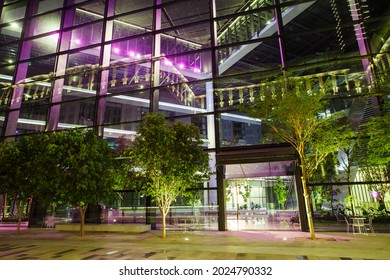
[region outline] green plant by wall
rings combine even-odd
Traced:
[[[281,177],[277,176],[276,178],[276,182],[273,187],[273,188],[279,204],[281,205],[283,211],[284,209],[285,211],[285,203],[287,199],[288,189],[287,185],[283,180]]]

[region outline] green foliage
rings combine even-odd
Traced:
[[[141,191],[144,195],[149,196],[157,205],[163,216],[163,239],[165,236],[165,216],[168,212],[171,204],[179,194],[184,194],[188,188],[195,188],[201,182],[207,179],[209,175],[208,156],[203,150],[199,129],[194,125],[181,122],[170,124],[166,122],[164,116],[158,113],[150,113],[145,118],[141,124],[136,138],[132,144],[124,153],[124,159],[129,158],[124,166],[126,175],[133,180],[142,182]]]
[[[251,181],[245,178],[235,178],[233,179],[225,180],[226,188],[226,201],[230,201],[231,197],[233,200],[234,196],[234,195],[242,197],[245,203],[247,203],[249,199],[250,195],[250,189],[249,182]]]
[[[92,130],[83,130],[74,129],[66,131],[62,131],[54,133],[53,147],[57,152],[57,169],[63,175],[59,178],[59,184],[57,184],[57,197],[66,204],[79,205],[84,205],[101,202],[112,195],[112,180],[114,172],[113,151],[108,145],[106,141],[98,139]]]
[[[288,186],[287,185],[280,176],[277,176],[276,178],[276,182],[273,186],[273,189],[277,198],[278,202],[278,203],[282,205],[282,209],[284,210],[284,205],[287,199],[288,190]]]
[[[365,181],[390,181],[390,72],[379,73],[377,87],[373,92],[368,94],[368,98],[373,98],[378,100],[379,102],[378,106],[374,106],[371,108],[375,112],[380,112],[380,114],[375,116],[369,117],[369,119],[361,125],[358,139],[356,146],[358,151],[355,162],[358,165]],[[390,184],[381,184],[371,185],[372,188],[378,190],[384,195],[386,192],[390,192]]]
[[[261,119],[263,124],[272,129],[273,136],[283,142],[290,143],[297,151],[301,160],[301,164],[305,164],[305,171],[307,178],[311,176],[328,154],[332,153],[345,146],[349,146],[349,139],[355,134],[348,128],[348,124],[343,124],[341,119],[345,116],[341,113],[327,114],[326,109],[328,102],[326,89],[317,89],[314,84],[308,85],[310,81],[295,77],[289,76],[280,78],[275,81],[275,88],[274,92],[268,92],[258,96],[253,104],[247,104],[238,108],[252,117]]]
[[[290,143],[294,148],[299,156],[299,160],[302,177],[302,182],[311,239],[315,239],[314,226],[312,218],[309,195],[306,184],[306,182],[324,160],[329,153],[332,153],[344,147],[349,147],[350,139],[354,134],[349,128],[347,124],[343,124],[343,113],[328,114],[326,108],[328,103],[327,94],[328,83],[326,82],[323,86],[316,84],[318,80],[316,81],[287,75],[275,80],[271,90],[260,94],[255,100],[254,104],[248,104],[238,108],[245,112],[251,117],[262,119],[262,123],[271,128],[274,136],[282,142]]]
[[[26,136],[17,142],[8,142],[1,144],[0,155],[0,174],[2,178],[0,185],[1,191],[18,198],[22,203],[31,197],[36,196],[49,203],[61,203],[73,205],[78,205],[84,212],[89,204],[101,202],[112,194],[112,180],[114,172],[113,157],[113,152],[106,142],[97,138],[93,131],[71,129],[73,130]]]

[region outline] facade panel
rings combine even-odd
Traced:
[[[294,188],[301,186],[296,171],[247,175],[227,176],[228,172],[240,166],[240,158],[228,152],[249,149],[268,149],[271,144],[282,153],[281,144],[267,136],[269,129],[258,119],[250,118],[237,109],[237,105],[252,103],[256,97],[265,98],[279,88],[274,79],[288,71],[307,80],[309,84],[322,89],[326,80],[331,81],[329,96],[330,102],[323,115],[346,111],[349,120],[363,122],[370,104],[377,102],[360,95],[367,89],[373,88],[373,80],[390,67],[390,8],[387,0],[356,0],[342,1],[328,0],[306,1],[258,0],[250,1],[228,0],[133,1],[113,0],[104,1],[36,0],[31,1],[5,1],[0,8],[0,121],[2,139],[11,139],[19,135],[78,127],[93,128],[114,147],[120,142],[132,140],[144,115],[149,112],[160,111],[172,122],[181,121],[197,124],[205,141],[205,152],[210,153],[211,170],[218,171],[208,183],[200,201],[203,214],[218,215],[218,220],[208,219],[208,227],[226,230],[229,211],[242,210],[243,205],[270,205],[276,203],[271,190],[279,175]],[[253,179],[253,198],[238,206],[238,199],[227,202],[226,180]],[[293,190],[291,200],[292,213],[301,209],[299,191]],[[277,152],[266,157],[269,163],[295,160],[294,155],[281,159]],[[254,151],[242,164],[262,162]],[[113,203],[119,207],[133,207],[134,201],[128,203],[126,199]],[[130,194],[141,204],[146,202],[138,194]],[[252,224],[264,229],[264,218]],[[177,210],[180,214],[189,203],[178,206]],[[281,210],[273,206],[272,211]]]

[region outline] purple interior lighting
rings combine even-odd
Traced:
[[[50,38],[54,41],[57,41],[59,38],[59,33],[55,33],[51,35],[50,34]]]

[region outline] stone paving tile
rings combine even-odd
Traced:
[[[116,234],[89,234],[82,238],[74,234],[53,231],[37,231],[25,232],[19,236],[11,234],[0,233],[0,259],[37,260],[307,260],[337,260],[390,259],[390,239],[388,234],[378,234],[374,236],[355,236],[337,233],[328,233],[333,236],[319,235],[318,240],[312,241],[304,237],[305,233],[295,233],[269,232],[196,232],[188,234],[170,232],[167,240],[162,240],[159,236],[159,231],[140,235]],[[284,236],[288,236],[288,240],[283,240]]]

